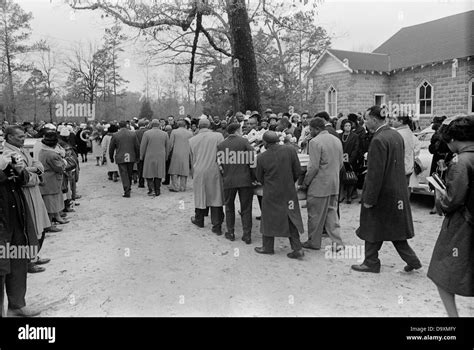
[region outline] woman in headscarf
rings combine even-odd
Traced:
[[[455,301],[455,295],[474,297],[474,237],[473,233],[474,227],[474,117],[461,117],[450,122],[449,126],[442,133],[443,140],[455,155],[449,163],[446,178],[446,193],[436,190],[436,208],[445,215],[440,234],[435,245],[428,272],[428,276],[436,285],[449,317],[458,317],[458,312]]]
[[[39,153],[39,160],[44,166],[43,182],[40,187],[40,190],[51,221],[63,224],[70,222],[61,218],[60,213],[64,208],[64,203],[62,190],[63,176],[64,170],[66,169],[67,163],[59,153],[56,147],[58,144],[58,134],[54,131],[47,131],[42,141],[43,146]]]

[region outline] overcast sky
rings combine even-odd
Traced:
[[[415,1],[390,1],[326,0],[319,7],[316,23],[324,27],[333,37],[333,48],[346,50],[371,51],[377,47],[403,27],[417,24],[474,9],[474,0],[459,1],[455,0]],[[32,22],[33,36],[35,40],[43,38],[55,43],[60,50],[66,52],[74,42],[100,41],[104,33],[104,29],[110,21],[101,19],[99,11],[78,11],[74,12],[61,0],[16,0],[24,9],[33,13],[34,18]],[[123,64],[126,59],[130,59],[130,65],[127,69],[122,63],[122,75],[131,82],[127,85],[131,91],[142,91],[144,86],[144,74],[137,64],[137,59],[134,54],[134,43],[131,39],[126,46],[126,50],[121,57]],[[162,76],[166,74],[166,68],[156,68],[156,74]]]

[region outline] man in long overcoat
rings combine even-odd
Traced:
[[[109,156],[112,163],[116,162],[118,166],[121,179],[124,191],[123,197],[128,198],[130,197],[132,178],[134,163],[139,160],[140,152],[140,147],[137,136],[134,131],[128,130],[126,121],[120,121],[119,124],[120,130],[112,136],[109,148]]]
[[[184,120],[178,120],[177,124],[179,128],[172,130],[170,138],[170,146],[171,160],[169,168],[169,173],[171,177],[171,181],[170,192],[186,191],[187,176],[188,178],[190,171],[190,150],[189,139],[193,136],[192,132],[186,129],[186,124]]]
[[[140,147],[140,158],[143,162],[143,177],[147,180],[148,190],[148,196],[160,196],[161,181],[166,175],[166,161],[169,151],[169,139],[168,134],[160,129],[160,124],[159,120],[155,119],[151,123],[152,128],[144,133],[143,136]]]
[[[141,144],[142,139],[145,132],[149,130],[148,125],[149,121],[143,119],[138,122],[139,129],[135,131],[138,139],[138,143]],[[140,160],[137,165],[138,169],[138,188],[145,188],[145,180],[143,177],[143,161]]]
[[[35,232],[34,224],[21,187],[29,182],[29,174],[25,169],[25,165],[18,156],[14,161],[11,156],[7,157],[0,154],[0,249],[2,253],[0,260],[0,316],[4,315],[3,309],[5,289],[8,299],[8,315],[15,316],[37,316],[40,312],[26,306],[27,276],[28,262],[37,250],[38,242]],[[15,246],[17,254],[22,254],[13,257]]]
[[[378,253],[384,241],[392,241],[398,253],[407,264],[405,271],[421,268],[421,264],[415,253],[408,244],[407,239],[414,237],[414,230],[405,174],[404,155],[404,142],[402,137],[398,132],[387,125],[385,110],[377,106],[373,106],[367,110],[365,115],[366,125],[370,132],[374,132],[374,136],[369,146],[367,164],[367,172],[362,193],[362,202],[360,218],[360,226],[357,231],[357,236],[365,241],[365,261],[360,265],[353,265],[351,269],[362,272],[380,272],[380,261],[378,257]]]
[[[202,118],[199,122],[199,130],[198,134],[189,139],[193,172],[193,184],[195,207],[195,216],[191,218],[192,223],[200,227],[204,227],[204,217],[209,206],[211,212],[212,231],[218,235],[222,235],[222,223],[224,219],[223,206],[224,202],[223,189],[223,181],[219,169],[217,161],[217,145],[225,140],[221,133],[213,132],[209,129],[210,125],[210,121]]]
[[[256,247],[255,252],[263,254],[274,254],[274,237],[289,237],[292,250],[294,251],[286,255],[290,258],[300,258],[304,256],[300,240],[299,233],[305,232],[303,226],[295,184],[301,172],[299,160],[296,151],[293,147],[285,145],[279,145],[279,136],[273,131],[267,131],[263,136],[266,151],[260,154],[257,158],[257,168],[256,175],[257,179],[263,186],[262,213],[261,221],[262,247]]]

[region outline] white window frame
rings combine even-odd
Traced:
[[[428,80],[424,79],[423,79],[416,89],[416,97],[417,111],[417,115],[423,117],[430,117],[433,115],[434,105],[434,89],[433,84],[431,84]],[[421,114],[420,92],[420,87],[426,83],[431,87],[431,113],[427,114]]]
[[[467,114],[470,115],[474,115],[473,106],[474,108],[474,87],[473,89],[474,82],[474,78],[472,78],[469,80],[468,91],[468,109]]]
[[[336,117],[337,115],[337,89],[332,85],[330,85],[326,91],[325,98],[325,109],[330,116],[331,117]],[[329,94],[332,88],[332,91],[333,89],[335,94],[334,111],[335,115],[331,115],[329,105]]]
[[[382,93],[374,93],[374,105],[376,105],[376,97],[378,96],[382,96],[383,98],[383,100],[381,104],[379,105],[381,106],[386,105],[386,94]]]

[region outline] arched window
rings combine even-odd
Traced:
[[[336,89],[332,86],[330,86],[327,91],[326,94],[326,110],[328,114],[332,117],[336,117],[337,115],[337,93]]]
[[[417,88],[417,104],[419,107],[419,115],[432,115],[433,111],[433,87],[428,81],[424,80]]]

